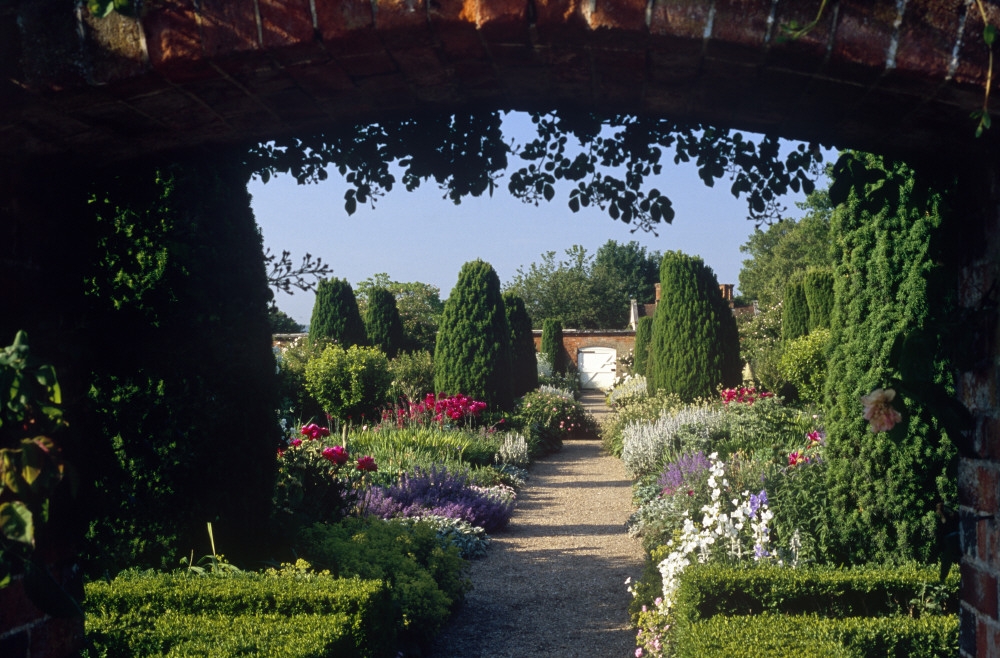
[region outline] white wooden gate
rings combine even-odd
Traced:
[[[607,390],[613,385],[616,374],[616,367],[617,353],[615,349],[603,347],[586,347],[578,350],[577,355],[577,365],[581,388]]]

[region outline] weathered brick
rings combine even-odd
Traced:
[[[172,72],[195,69],[204,55],[201,38],[201,32],[193,2],[189,0],[167,0],[149,8],[142,24],[147,45],[148,56],[153,67],[159,70]]]
[[[979,614],[992,618],[997,618],[998,604],[997,576],[965,562],[961,565],[961,599],[967,603]]]
[[[258,0],[263,38],[263,47],[269,50],[305,44],[313,41],[314,35],[313,19],[309,0]]]

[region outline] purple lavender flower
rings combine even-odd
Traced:
[[[371,487],[366,495],[363,507],[368,514],[384,518],[421,516],[430,514],[461,519],[492,532],[506,527],[513,512],[514,500],[499,500],[472,488],[464,474],[451,472],[433,467],[428,471],[418,470],[412,475],[404,476],[398,484],[388,487]]]
[[[752,515],[756,515],[764,504],[765,506],[768,502],[766,491],[762,489],[759,494],[751,494],[749,500],[750,511]]]
[[[757,543],[754,547],[754,554],[756,559],[763,559],[771,556],[770,552],[761,545]]]
[[[696,477],[710,469],[710,462],[702,451],[683,455],[675,461],[667,464],[657,483],[661,490],[662,495],[671,495],[676,492],[691,489]]]

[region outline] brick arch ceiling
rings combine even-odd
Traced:
[[[797,40],[782,39],[782,26],[813,20],[820,1],[786,0],[145,0],[146,13],[137,21],[116,15],[98,20],[60,0],[15,0],[0,6],[0,163],[54,155],[106,163],[174,149],[242,142],[320,130],[325,126],[433,111],[453,112],[471,108],[531,110],[567,107],[612,112],[645,113],[870,150],[969,159],[995,151],[998,128],[977,141],[969,114],[982,105],[988,58],[981,18],[973,0],[830,0],[816,27]],[[992,0],[986,6],[994,22],[1000,22],[1000,11]]]

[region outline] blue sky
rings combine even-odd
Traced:
[[[566,193],[558,191],[554,200],[535,207],[512,198],[506,191],[506,179],[494,197],[468,198],[455,206],[432,181],[411,193],[399,187],[377,201],[374,209],[365,205],[349,217],[343,207],[344,182],[334,170],[328,180],[314,185],[298,185],[291,176],[280,176],[265,184],[253,180],[248,187],[265,245],[273,252],[290,251],[296,264],[307,251],[332,266],[332,276],[347,279],[353,286],[376,273],[385,272],[396,281],[419,281],[440,287],[442,300],[446,299],[463,264],[478,257],[492,264],[504,285],[548,251],[562,252],[577,243],[592,254],[609,239],[624,244],[634,239],[650,251],[678,250],[701,257],[715,272],[720,282],[738,284],[738,273],[745,255],[738,250],[755,228],[753,222],[746,219],[746,202],[731,196],[726,178],[708,189],[698,177],[694,166],[665,163],[661,175],[649,183],[671,198],[676,214],[672,224],[661,224],[657,236],[637,230],[593,208],[574,213],[566,206]],[[278,307],[303,325],[308,323],[315,295],[296,290],[293,295],[275,292]],[[791,218],[799,216],[794,204],[801,194],[785,198]],[[510,135],[518,140],[519,120],[516,116]]]

